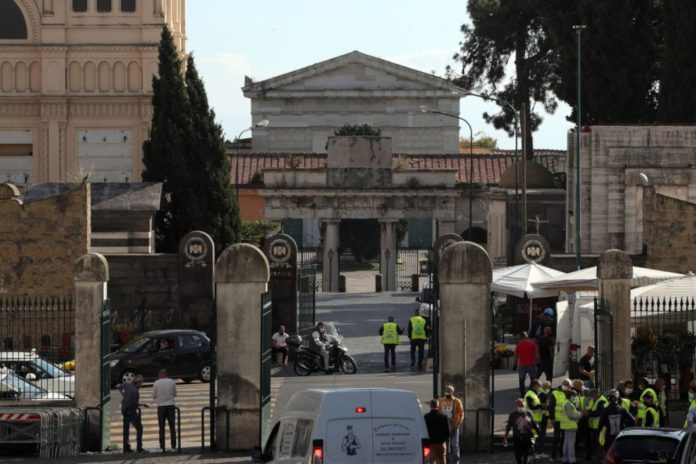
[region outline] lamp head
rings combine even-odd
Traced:
[[[269,120],[265,119],[262,120],[255,124],[255,127],[267,127],[269,124]]]

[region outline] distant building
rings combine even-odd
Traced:
[[[0,0],[0,182],[10,181],[19,185],[47,182],[79,181],[88,174],[91,182],[130,182],[140,180],[142,168],[142,144],[147,135],[151,119],[151,82],[158,65],[157,51],[162,26],[167,24],[172,30],[177,47],[183,53],[185,49],[185,0]]]
[[[267,119],[271,123],[266,127],[255,127],[252,131],[252,152],[279,153],[326,153],[327,137],[334,135],[334,131],[345,124],[367,124],[382,130],[382,136],[391,137],[394,152],[412,154],[442,154],[459,152],[459,119],[420,111],[422,105],[434,110],[459,115],[459,100],[465,92],[445,79],[355,51],[262,81],[254,82],[248,79],[243,88],[244,95],[251,100],[252,123]]]

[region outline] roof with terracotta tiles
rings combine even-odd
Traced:
[[[462,183],[470,183],[472,178],[474,183],[494,186],[499,183],[501,175],[507,167],[513,164],[515,159],[515,152],[511,150],[501,150],[486,154],[472,155],[450,154],[393,154],[397,164],[402,169],[455,169],[457,182]],[[250,184],[256,173],[260,173],[265,169],[318,169],[326,167],[326,153],[230,153],[231,167],[231,179],[234,184],[245,185]],[[561,150],[535,150],[535,160],[547,168],[552,174],[565,172],[565,164],[566,152]],[[470,180],[470,169],[474,171]]]

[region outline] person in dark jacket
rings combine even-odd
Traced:
[[[532,444],[532,437],[535,430],[538,435],[539,429],[531,414],[526,410],[524,398],[517,398],[515,405],[516,409],[509,415],[505,430],[503,443],[504,447],[508,447],[508,437],[511,429],[513,432],[513,444],[515,456],[517,464],[527,464],[528,457]]]
[[[446,446],[450,434],[448,417],[445,414],[438,411],[439,403],[437,399],[431,399],[430,404],[431,411],[424,416],[429,438],[432,454],[432,464],[446,464]]]
[[[139,390],[144,380],[141,375],[136,375],[133,382],[120,384],[117,388],[123,396],[121,404],[121,410],[123,417],[123,449],[125,453],[133,452],[129,439],[129,435],[130,423],[136,428],[137,453],[144,453],[148,452],[143,447],[142,443],[143,433],[143,429],[140,416],[138,413],[139,401]]]
[[[604,410],[599,421],[599,430],[601,435],[601,430],[606,428],[605,434],[604,449],[605,455],[618,435],[624,428],[635,426],[635,418],[629,411],[622,406],[620,396],[618,390],[612,390],[607,397],[609,404]]]

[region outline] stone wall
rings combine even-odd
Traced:
[[[696,204],[680,200],[663,195],[648,192],[643,204],[644,224],[644,235],[647,246],[646,267],[685,273],[689,271],[696,271]]]
[[[73,295],[73,273],[74,261],[80,256],[88,252],[90,240],[90,184],[80,184],[68,193],[23,205],[17,198],[19,194],[16,188],[10,184],[0,184],[0,273],[0,295],[31,295],[49,297],[61,297]]]

